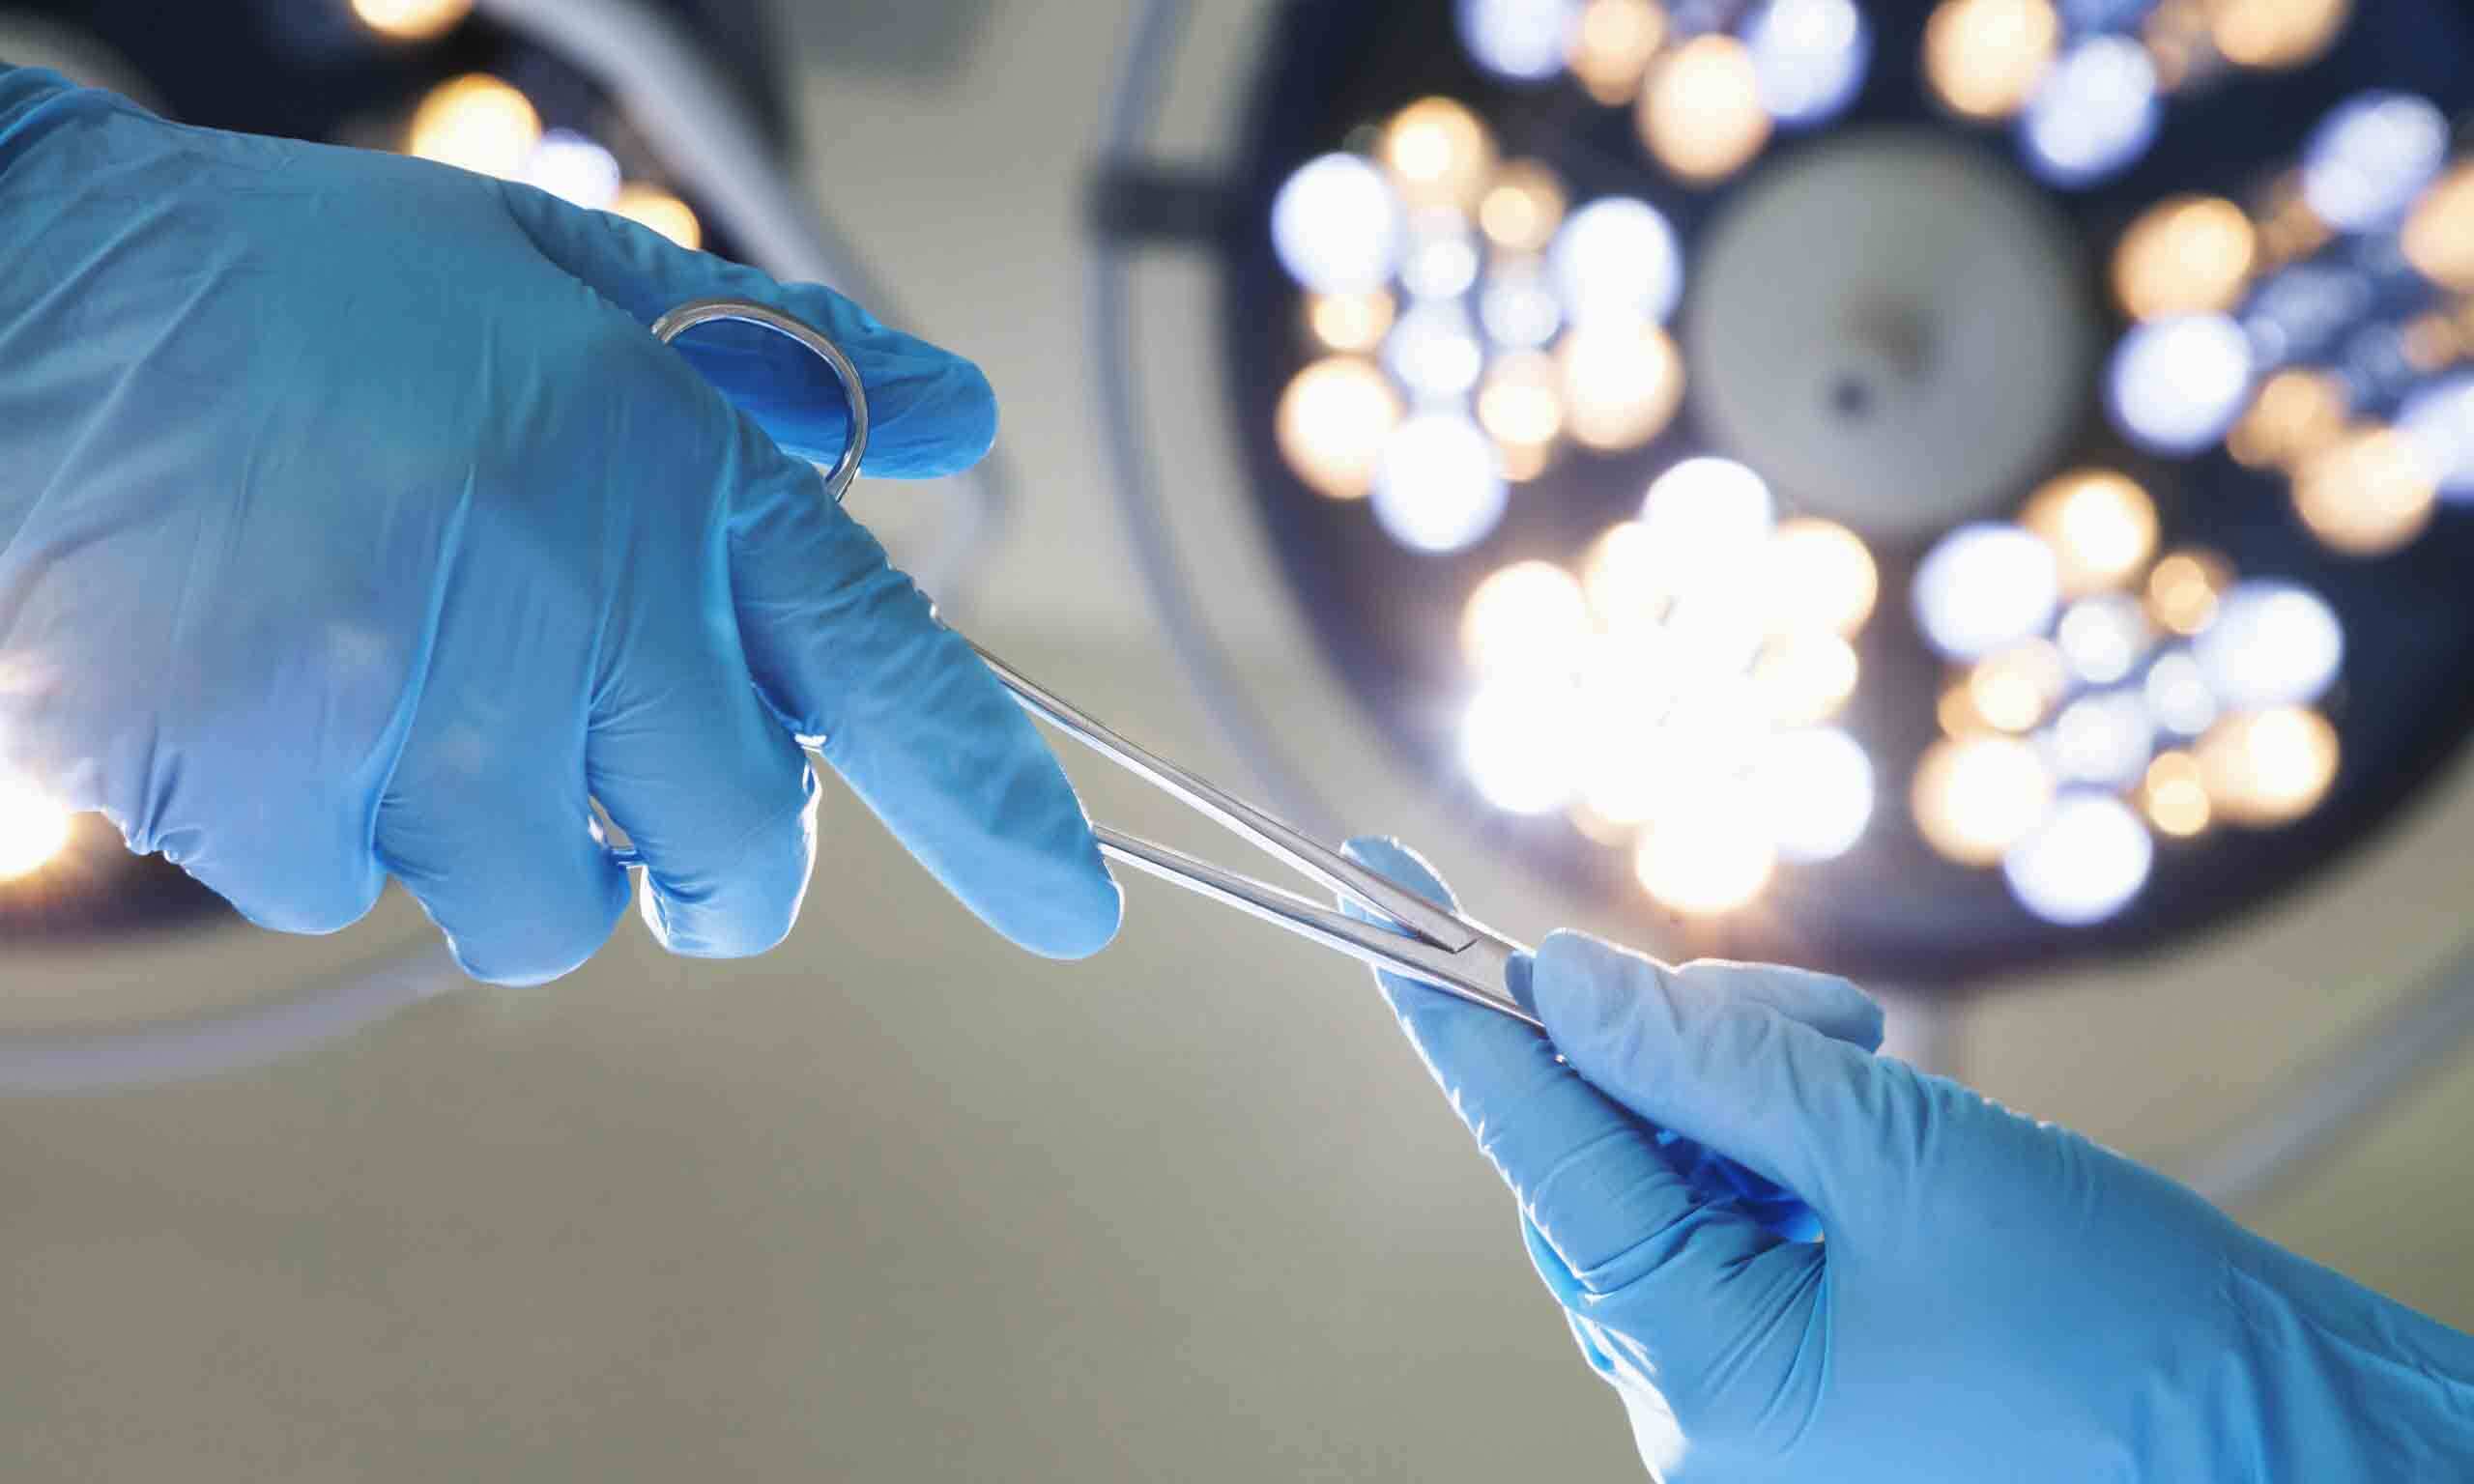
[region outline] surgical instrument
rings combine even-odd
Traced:
[[[1535,1027],[1540,1023],[1513,993],[1514,963],[1528,956],[1527,948],[1464,916],[1423,899],[1228,792],[1125,738],[973,643],[973,649],[1028,712],[1275,856],[1318,884],[1380,917],[1372,923],[1166,846],[1097,823],[1092,828],[1104,855],[1374,966],[1421,981]],[[827,499],[842,499],[864,455],[868,427],[865,394],[854,365],[826,335],[792,317],[752,301],[711,298],[679,305],[656,320],[651,331],[666,344],[696,326],[722,320],[753,324],[784,334],[823,359],[841,383],[849,411],[849,442],[823,479]]]

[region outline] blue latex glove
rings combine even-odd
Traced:
[[[1674,1481],[1872,1481],[2431,1480],[2474,1478],[2474,1341],[2248,1234],[2189,1190],[2063,1129],[2014,1115],[1959,1085],[1876,1055],[1881,1019],[1866,996],[1840,979],[1790,969],[1718,962],[1669,967],[1575,933],[1556,933],[1537,950],[1526,993],[1553,1038],[1409,981],[1380,978],[1410,1037],[1519,1201],[1531,1255],[1593,1366],[1625,1401],[1645,1464]],[[1678,1156],[1664,1129],[1700,1141],[1807,1199],[1827,1241],[1799,1241]],[[1450,900],[1434,873],[1397,844],[1358,842],[1357,857],[1434,900]]]
[[[1088,955],[1112,935],[1119,904],[1073,791],[1022,713],[859,525],[822,501],[813,459],[838,456],[846,416],[828,371],[784,340],[719,337],[682,355],[645,330],[677,301],[721,294],[762,300],[819,325],[857,361],[875,417],[868,472],[932,476],[972,464],[992,440],[996,410],[975,366],[877,322],[822,287],[782,284],[536,191],[410,159],[169,126],[117,98],[25,69],[0,72],[0,762],[184,867],[266,927],[328,932],[361,917],[391,873],[422,901],[472,974],[506,984],[551,979],[592,955],[625,907],[629,880],[589,820],[597,797],[647,862],[645,915],[672,950],[714,956],[761,952],[788,932],[813,864],[815,787],[796,739],[808,737],[936,877],[1000,931],[1042,955]]]

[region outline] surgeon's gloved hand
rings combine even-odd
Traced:
[[[1051,956],[1090,954],[1113,933],[1119,904],[1074,793],[1017,706],[858,524],[824,502],[812,466],[840,454],[846,411],[828,370],[786,340],[721,328],[664,348],[645,327],[677,301],[719,294],[760,300],[820,326],[860,367],[875,421],[866,471],[900,478],[959,471],[989,446],[996,414],[987,383],[969,362],[883,327],[822,287],[785,285],[532,190],[415,160],[168,126],[116,98],[27,70],[0,71],[0,764],[178,862],[261,925],[315,933],[355,922],[393,874],[422,901],[474,975],[514,984],[557,977],[595,952],[624,908],[630,885],[589,817],[597,797],[647,861],[645,914],[670,948],[705,956],[759,953],[788,932],[813,863],[815,789],[797,740],[809,738],[935,875],[1002,933]]]
[[[1382,985],[1423,1056],[1518,1200],[1530,1252],[1591,1364],[1625,1399],[1645,1462],[1666,1479],[1896,1484],[2114,1480],[2413,1480],[2474,1477],[2474,1341],[2248,1234],[2192,1192],[2069,1131],[2017,1116],[1956,1084],[1878,1055],[1879,1012],[1844,980],[1797,970],[1722,962],[1670,967],[1575,933],[1556,933],[1536,952],[1527,990],[1551,1037],[1414,983],[1383,975]],[[1449,899],[1433,872],[1395,843],[1354,843],[1357,856],[1413,890]],[[1827,1241],[1806,1241],[1760,1191],[1781,1186],[1803,1197]],[[1753,1175],[1713,1179],[1703,1146]]]

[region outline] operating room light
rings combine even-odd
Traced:
[[[1394,117],[1381,137],[1377,153],[1400,196],[1412,209],[1447,208],[1463,212],[1475,206],[1492,171],[1495,157],[1493,143],[1484,125],[1465,105],[1446,98],[1430,97],[1409,104]]]
[[[2239,462],[2254,469],[2290,469],[2335,442],[2344,430],[2349,409],[2346,388],[2333,373],[2317,369],[2292,368],[2279,371],[2260,385],[2250,406],[2227,436],[2227,450]]]
[[[2304,150],[2303,197],[2321,219],[2344,231],[2368,231],[2395,224],[2442,166],[2448,144],[2448,124],[2438,108],[2425,99],[2402,93],[2377,92],[2363,95],[2337,109],[2315,130]]]
[[[1465,711],[1459,732],[1462,764],[1482,794],[1494,808],[1516,814],[1541,813],[1559,809],[1573,795],[1583,733],[1576,689],[1560,677],[1510,677],[1482,687]]]
[[[1680,408],[1684,388],[1684,369],[1680,353],[1671,337],[1658,326],[1642,324],[1578,328],[1564,337],[1556,352],[1564,379],[1567,428],[1575,441],[1598,451],[1617,451],[1644,444],[1665,429]]]
[[[2033,534],[2009,525],[1979,523],[1958,528],[1936,544],[1916,570],[1911,594],[1918,621],[1927,639],[1946,655],[1969,660],[2043,633],[2059,599],[2059,567],[2051,548]]]
[[[1309,289],[1326,293],[1370,292],[1384,287],[1394,271],[1402,228],[1400,206],[1383,173],[1359,156],[1336,153],[1315,157],[1292,174],[1276,194],[1270,215],[1274,249],[1290,275]]]
[[[1766,0],[1746,25],[1743,39],[1753,60],[1761,102],[1783,128],[1807,128],[1827,122],[1851,104],[1863,83],[1871,48],[1870,27],[1854,0]]]
[[[1401,314],[1383,345],[1384,365],[1417,401],[1451,402],[1465,396],[1476,385],[1483,367],[1484,354],[1476,326],[1464,304],[1454,299],[1418,301]]]
[[[1715,181],[1736,173],[1757,156],[1769,137],[1772,122],[1761,97],[1759,77],[1751,52],[1735,37],[1715,33],[1699,36],[1654,63],[1639,101],[1636,120],[1641,138],[1651,154],[1679,177],[1695,182]]]
[[[2003,870],[2016,899],[2037,916],[2062,926],[2086,926],[2114,916],[2138,895],[2152,868],[2155,847],[2149,832],[2130,807],[2112,794],[2082,792],[2063,795],[2046,819],[2003,856]]]
[[[1628,326],[1642,321],[1663,323],[1673,311],[1684,286],[1682,249],[1667,219],[1646,201],[1616,196],[1594,201],[1571,213],[1558,233],[1550,252],[1550,266],[1568,315],[1577,324]]]
[[[72,817],[41,793],[15,781],[0,779],[0,882],[28,876],[53,861],[67,846],[72,831]]]
[[[2341,671],[2345,650],[2343,630],[2336,614],[2319,595],[2295,584],[2271,580],[2253,580],[2236,585],[2223,599],[2213,623],[2194,641],[2193,654],[2211,691],[2228,707],[2247,710],[2316,701],[2330,689]]]
[[[2114,257],[2113,283],[2117,300],[2128,314],[2139,320],[2227,312],[2234,308],[2258,258],[2258,231],[2242,209],[2222,197],[2182,195],[2160,202],[2143,213],[2121,237]]]
[[[1404,414],[1399,399],[1382,371],[1361,358],[1334,357],[1310,363],[1296,375],[1282,394],[1276,418],[1275,436],[1290,468],[1313,489],[1335,499],[1356,499],[1366,495],[1372,486],[1386,443]]]
[[[1775,847],[1758,831],[1746,828],[1742,812],[1714,799],[1694,808],[1661,816],[1643,832],[1634,856],[1636,877],[1653,899],[1673,910],[1694,916],[1715,916],[1743,906],[1759,895],[1775,871]]]
[[[2304,707],[2287,706],[2229,717],[2199,741],[2196,753],[2214,811],[2232,822],[2257,828],[2272,827],[2300,818],[2318,803],[2332,784],[2338,768],[2340,747],[2335,729],[2322,715]]]
[[[1517,82],[1535,82],[1555,76],[1564,67],[1566,40],[1578,9],[1578,0],[1457,0],[1455,16],[1462,43],[1475,62],[1491,73]]]
[[[539,115],[522,92],[497,77],[475,73],[454,77],[432,90],[416,108],[406,135],[406,154],[502,179],[520,179],[544,132]]]
[[[1914,774],[1911,802],[1920,833],[1942,855],[1964,865],[1991,866],[2044,819],[2055,791],[2054,776],[2036,749],[2025,740],[2004,736],[1982,734],[1942,740],[1925,754]]]
[[[1650,66],[1668,37],[1666,11],[1654,0],[1588,0],[1571,28],[1568,59],[1575,79],[1601,104],[1619,105],[1634,100]]]
[[[527,183],[580,207],[594,210],[608,209],[618,200],[623,183],[620,163],[608,149],[587,136],[571,130],[552,129],[545,133],[525,167],[524,178]]]
[[[1460,550],[1483,538],[1499,523],[1507,502],[1506,483],[1497,449],[1482,428],[1462,413],[1441,411],[1419,414],[1395,427],[1381,447],[1372,489],[1372,505],[1377,520],[1394,538],[1415,550],[1440,553]]]
[[[1552,171],[1534,160],[1516,159],[1504,162],[1478,204],[1479,228],[1494,246],[1511,254],[1533,254],[1545,249],[1563,221],[1566,204],[1562,184]]]
[[[2253,367],[2251,342],[2240,326],[2223,315],[2176,316],[2133,327],[2116,348],[2109,372],[2107,402],[2116,426],[2148,451],[2176,455],[2196,454],[2223,437],[2241,412],[2251,386]]]
[[[1963,116],[1979,119],[2007,118],[2027,104],[2051,67],[2061,37],[2060,20],[2047,0],[1942,0],[1929,18],[1924,39],[1924,71],[1932,89],[1946,105]]]
[[[448,33],[470,15],[474,0],[352,0],[352,10],[357,18],[373,32],[393,41],[414,42],[433,40]]]
[[[2399,411],[2398,428],[2410,444],[2423,471],[2434,480],[2438,494],[2455,499],[2474,495],[2474,373],[2459,373],[2419,389],[2406,399]]]
[[[1772,503],[1769,488],[1751,469],[1729,459],[1706,456],[1682,461],[1659,475],[1646,491],[1639,519],[1665,584],[1673,587],[1729,585],[1754,573],[1771,532]]]
[[[2414,441],[2391,426],[2367,425],[2348,432],[2329,447],[2304,461],[2293,476],[2292,495],[2295,510],[2309,528],[2333,550],[2359,556],[2379,556],[2399,549],[2417,536],[2431,519],[2438,492],[2437,477]]]
[[[2401,235],[2400,245],[2408,262],[2434,284],[2457,293],[2474,293],[2474,165],[2460,164],[2423,193],[2408,215]]]
[[[2145,47],[2127,38],[2108,35],[2082,42],[2065,54],[2042,80],[2021,119],[2021,137],[2030,162],[2049,180],[2065,186],[2085,186],[2127,168],[2155,138],[2161,112],[2157,73]]]
[[[631,183],[623,186],[608,210],[655,232],[682,248],[697,250],[703,245],[703,227],[692,208],[673,193],[648,186]]]
[[[1559,564],[1528,559],[1500,569],[1479,584],[1465,606],[1460,629],[1463,651],[1475,671],[1485,677],[1547,673],[1574,665],[1591,631],[1590,611],[1579,583]]]
[[[1395,306],[1389,293],[1380,289],[1361,292],[1312,295],[1308,301],[1309,328],[1317,341],[1330,350],[1346,353],[1366,353],[1378,348],[1393,324]]]
[[[2158,541],[2159,520],[2155,505],[2143,488],[2126,475],[2109,470],[2086,470],[2060,475],[2040,488],[2020,513],[2019,523],[2047,541],[2057,556],[2061,592],[2075,596],[2121,586],[2146,567]]]
[[[2350,0],[2215,0],[2206,7],[2210,36],[2217,52],[2238,66],[2266,70],[2281,70],[2308,64],[2325,51],[2350,15]]]

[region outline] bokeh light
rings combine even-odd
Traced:
[[[1527,456],[1541,460],[1560,436],[1563,419],[1560,374],[1553,359],[1540,352],[1525,352],[1498,358],[1487,370],[1478,394],[1477,410],[1480,422],[1505,451],[1507,460]]]
[[[1284,389],[1276,415],[1276,438],[1288,466],[1302,480],[1321,494],[1337,499],[1358,499],[1370,490],[1385,445],[1404,413],[1399,398],[1383,373],[1369,362],[1353,357],[1327,357],[1305,366]]]
[[[2126,475],[2111,470],[2079,470],[2057,476],[2039,489],[2020,513],[2020,524],[2045,540],[2056,554],[2061,593],[2071,597],[2121,586],[2136,580],[2144,570],[2158,540],[2159,520],[2155,505],[2142,487]]]
[[[1481,540],[1498,525],[1507,503],[1507,489],[1498,452],[1483,429],[1463,414],[1445,411],[1420,414],[1395,427],[1381,447],[1372,489],[1372,505],[1379,524],[1395,539],[1413,550],[1440,553],[1460,550]]]
[[[2054,777],[2036,749],[2026,741],[2006,736],[1972,734],[1939,741],[1923,756],[1914,775],[1911,804],[1921,835],[1942,855],[1965,866],[1991,866],[2044,819],[2054,798]]]
[[[463,22],[471,14],[474,0],[351,0],[354,15],[373,32],[393,41],[417,42],[433,40],[443,36]]]
[[[1559,564],[1529,559],[1497,570],[1481,583],[1464,605],[1460,635],[1464,655],[1479,674],[1492,676],[1559,671],[1574,666],[1591,632],[1589,608],[1578,582]]]
[[[1641,94],[1636,120],[1641,138],[1654,157],[1679,177],[1695,182],[1716,181],[1736,173],[1759,154],[1770,135],[1771,118],[1761,99],[1759,77],[1750,53],[1740,41],[1721,33],[1698,37],[1654,62]]]
[[[692,251],[702,248],[703,233],[700,220],[688,204],[670,192],[645,185],[633,184],[623,186],[608,209],[613,213],[659,234],[676,245]]]
[[[2161,201],[2138,217],[2117,243],[2113,263],[2113,287],[2124,311],[2139,320],[2226,312],[2234,307],[2258,259],[2258,235],[2248,216],[2231,202],[2219,197],[2183,195]]]
[[[1588,0],[1569,32],[1568,62],[1571,72],[1593,98],[1610,106],[1630,102],[1639,92],[1651,62],[1667,38],[1667,15],[1656,0]]]
[[[1829,632],[1801,632],[1782,635],[1770,640],[1762,649],[1750,671],[1750,682],[1770,721],[1784,727],[1810,727],[1833,717],[1856,692],[1860,665],[1853,647],[1843,638]]]
[[[2267,70],[2283,70],[2304,65],[2323,54],[2342,30],[2349,14],[2349,0],[2212,0],[2205,6],[2211,42],[2222,56],[2239,66]]]
[[[1870,58],[1871,29],[1855,0],[1766,0],[1744,28],[1744,39],[1757,73],[1761,103],[1780,125],[1797,129],[1827,122],[1848,107],[1861,91]]]
[[[2253,376],[2252,344],[2240,326],[2225,316],[2203,315],[2161,319],[2137,326],[2118,343],[2110,370],[2106,400],[2116,425],[2137,444],[2152,452],[2179,455],[2198,453],[2224,436],[2246,403]]]
[[[2293,507],[2315,535],[2333,550],[2358,556],[2379,556],[2400,549],[2425,528],[2431,519],[2437,495],[2437,479],[2414,442],[2391,426],[2370,425],[2349,431],[2329,447],[2306,460],[2293,474]]]
[[[2336,778],[2341,749],[2335,728],[2319,713],[2292,705],[2229,717],[2201,739],[2195,752],[2214,812],[2230,822],[2257,828],[2279,826],[2303,816],[2318,804]]]
[[[1337,352],[1361,354],[1373,351],[1381,344],[1395,318],[1395,303],[1389,292],[1378,290],[1310,295],[1308,301],[1308,322],[1310,332],[1324,347]]]
[[[1925,74],[1936,95],[1955,112],[1977,120],[2008,117],[2025,106],[2052,67],[2061,35],[2060,20],[2047,0],[1942,0],[1928,19],[1923,43]]]
[[[1464,713],[1459,734],[1461,762],[1482,796],[1497,809],[1523,815],[1558,811],[1574,795],[1582,729],[1577,689],[1561,677],[1505,677],[1482,686]]]
[[[1666,428],[1680,407],[1684,388],[1684,365],[1673,339],[1657,325],[1582,327],[1566,335],[1556,350],[1563,380],[1566,426],[1572,439],[1587,448],[1612,452],[1641,446]]]
[[[2058,648],[2044,639],[2030,639],[2007,647],[1977,662],[1967,676],[1967,695],[1973,716],[1999,731],[2026,734],[2041,724],[2068,686],[2069,677]]]
[[[2058,926],[2086,927],[2114,916],[2137,897],[2151,871],[2155,843],[2139,816],[2121,799],[2106,793],[2075,792],[2060,798],[2048,817],[2004,855],[2003,870],[2015,898],[2030,912]]]
[[[2357,97],[2335,110],[2316,128],[2305,148],[2301,193],[2310,207],[2324,222],[2345,231],[2366,232],[2394,224],[2441,168],[2449,142],[2446,117],[2431,100],[2409,94],[2376,90]]]
[[[1646,202],[1626,196],[1594,200],[1571,214],[1557,234],[1549,255],[1550,268],[1568,318],[1577,325],[1606,323],[1627,328],[1641,322],[1663,323],[1673,311],[1683,288],[1683,256],[1678,240],[1666,217]]]
[[[22,878],[43,869],[61,854],[70,841],[72,817],[41,792],[17,781],[0,777],[0,881]]]
[[[495,76],[472,72],[452,78],[432,89],[416,107],[407,131],[405,152],[415,157],[503,179],[519,180],[542,137],[542,124],[536,109],[521,91]]]
[[[2055,643],[2074,678],[2086,684],[2109,685],[2125,678],[2146,654],[2154,639],[2143,603],[2133,596],[2116,593],[2100,593],[2077,600],[2064,610],[2055,627]]]
[[[2474,164],[2460,164],[2431,186],[2414,205],[2402,231],[2401,246],[2409,264],[2433,282],[2456,293],[2474,293]]]
[[[1443,207],[1465,211],[1475,207],[1493,171],[1495,153],[1491,137],[1482,122],[1463,104],[1448,98],[1430,97],[1409,104],[1394,117],[1382,135],[1377,153],[1403,200],[1415,208]]]
[[[2340,674],[2345,653],[2344,630],[2334,610],[2317,594],[2293,583],[2254,579],[2234,586],[2222,600],[2215,621],[2193,642],[2192,651],[2212,691],[2229,709],[2250,710],[2315,701],[2328,691]]]
[[[2307,368],[2287,368],[2262,382],[2246,412],[2227,434],[2227,450],[2239,462],[2254,469],[2288,469],[2332,444],[2345,430],[2349,404],[2344,384],[2331,372]]]
[[[1383,289],[1395,271],[1400,246],[1403,212],[1383,173],[1359,156],[1333,152],[1312,159],[1292,174],[1276,194],[1270,217],[1274,249],[1291,277],[1309,290],[1324,293],[1364,293]]]
[[[609,150],[588,136],[571,130],[552,129],[543,135],[523,171],[526,183],[577,206],[591,210],[605,210],[616,204],[623,186],[620,163]]]
[[[1563,219],[1567,203],[1563,186],[1552,169],[1536,160],[1516,159],[1503,163],[1478,205],[1478,222],[1482,233],[1495,247],[1512,254],[1539,253],[1550,243]]]
[[[1920,628],[1936,648],[1956,659],[1973,659],[2044,632],[2059,598],[2059,568],[2050,545],[2015,526],[1980,522],[1956,528],[1936,543],[1915,572],[1910,594]]]
[[[1562,71],[1566,38],[1581,0],[1458,0],[1455,14],[1463,45],[1483,70],[1513,82],[1537,82],[1552,77]]]
[[[1747,827],[1743,814],[1712,801],[1702,806],[1664,814],[1643,831],[1634,858],[1635,876],[1654,900],[1675,911],[1695,916],[1717,916],[1746,905],[1764,890],[1775,870],[1775,848],[1760,830]]]
[[[1401,314],[1385,341],[1381,357],[1385,366],[1415,400],[1436,402],[1457,401],[1474,388],[1483,369],[1484,352],[1477,326],[1463,303],[1453,299],[1418,301]]]
[[[2146,48],[2127,37],[2103,35],[2081,42],[2062,56],[2042,80],[2021,118],[2020,136],[2030,165],[2049,182],[2065,186],[2084,186],[2120,172],[2143,154],[2155,137],[2161,114],[2158,77]]]
[[[2192,839],[2205,832],[2213,820],[2213,807],[2205,787],[2203,772],[2196,758],[2186,752],[2171,751],[2159,754],[2149,764],[2143,782],[2140,798],[2142,809],[2151,825],[2161,834],[2177,839]]]
[[[1879,580],[1875,562],[1862,540],[1847,528],[1808,516],[1781,522],[1770,536],[1765,559],[1773,630],[1826,632],[1853,638],[1869,618],[1878,597]]]
[[[1782,732],[1764,743],[1753,764],[1750,792],[1763,806],[1770,838],[1778,854],[1788,860],[1808,863],[1836,859],[1854,847],[1870,822],[1876,799],[1872,765],[1862,747],[1848,733],[1833,728]]]

